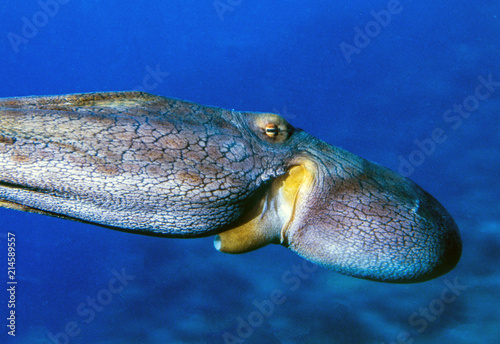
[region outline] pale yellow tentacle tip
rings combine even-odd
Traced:
[[[221,249],[222,245],[221,240],[219,235],[215,235],[213,243],[215,248],[217,251],[221,251]]]

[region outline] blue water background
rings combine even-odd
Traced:
[[[243,343],[357,343],[497,343],[500,338],[500,282],[499,149],[500,87],[494,86],[487,99],[472,103],[481,78],[500,81],[500,4],[495,1],[401,1],[396,14],[377,32],[373,14],[394,5],[387,1],[198,1],[62,0],[48,7],[43,2],[6,0],[0,4],[0,97],[141,89],[157,94],[233,109],[278,112],[295,125],[328,142],[398,171],[401,159],[420,158],[410,177],[443,203],[460,226],[465,251],[458,267],[448,274],[426,283],[403,285],[382,284],[348,277],[320,268],[298,273],[294,269],[305,261],[282,247],[271,246],[243,255],[220,254],[212,247],[212,238],[185,240],[155,238],[123,233],[89,225],[0,208],[0,343],[53,343],[50,333],[61,343]],[[7,335],[6,233],[10,231],[17,237],[16,338]],[[447,140],[436,144],[433,152],[422,155],[416,141],[430,140],[437,127],[443,131]],[[135,276],[119,293],[109,293],[113,270]],[[369,42],[358,42],[359,50],[346,58],[340,46],[355,45],[356,30],[370,30]],[[79,314],[78,307],[89,310],[87,297],[106,301],[93,318]],[[475,106],[463,116],[444,118],[446,111],[467,102]],[[264,312],[257,309],[278,289],[283,302]],[[218,13],[214,4],[225,4],[225,13]],[[34,30],[25,29],[26,22],[37,23]],[[244,330],[241,320],[254,325]]]

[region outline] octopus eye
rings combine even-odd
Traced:
[[[241,113],[244,115],[244,119],[248,121],[249,126],[252,132],[259,138],[271,144],[278,144],[286,142],[294,132],[294,128],[289,124],[280,115],[269,113],[252,113]]]
[[[265,130],[266,135],[270,137],[275,137],[279,134],[280,130],[278,126],[275,124],[274,124],[271,123],[266,125]]]

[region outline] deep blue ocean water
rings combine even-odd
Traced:
[[[500,61],[500,3],[493,1],[325,1],[290,1],[270,2],[246,0],[192,1],[5,0],[0,5],[0,97],[139,89],[152,93],[232,109],[277,112],[297,126],[326,141],[405,174],[437,198],[448,209],[460,227],[464,247],[461,262],[447,275],[419,284],[393,285],[350,278],[309,264],[283,247],[271,246],[243,255],[226,255],[214,250],[211,238],[185,240],[144,237],[49,217],[0,209],[0,343],[155,343],[308,343],[497,343],[500,339],[500,211],[499,207]],[[8,336],[7,232],[15,233],[17,244],[16,337]],[[436,128],[447,137],[426,150],[420,146],[432,139]],[[483,84],[487,96],[477,96],[476,89]],[[267,301],[276,300],[271,309]]]

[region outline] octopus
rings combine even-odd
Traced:
[[[406,283],[427,281],[449,272],[459,261],[462,249],[458,227],[444,207],[433,197],[412,181],[382,166],[359,157],[343,149],[328,144],[293,126],[277,114],[228,110],[140,92],[110,92],[47,96],[0,98],[0,206],[79,221],[121,231],[168,238],[194,238],[214,235],[214,248],[224,253],[244,253],[272,244],[282,245],[310,261],[329,269],[355,277],[384,282]]]

